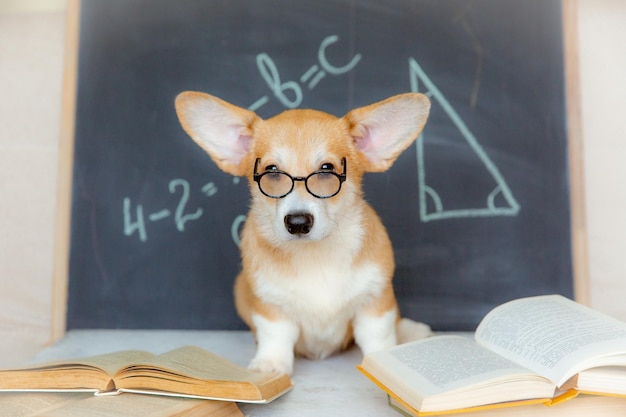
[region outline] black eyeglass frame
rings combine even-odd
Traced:
[[[343,172],[339,174],[333,171],[318,170],[305,177],[300,176],[296,177],[291,176],[289,173],[279,170],[270,170],[259,173],[257,172],[258,166],[261,160],[260,158],[256,158],[253,175],[253,180],[257,183],[261,193],[270,198],[279,199],[284,198],[292,192],[295,186],[295,181],[303,181],[308,192],[316,198],[325,199],[333,197],[338,194],[341,190],[343,182],[345,182],[347,177],[347,164],[346,159],[344,156],[341,161],[343,168]],[[318,174],[333,175],[339,179],[339,186],[336,192],[327,196],[319,196],[311,191],[308,186],[308,179],[313,176]],[[268,174],[282,174],[291,179],[292,183],[289,191],[279,196],[268,194],[262,189],[260,182],[261,178]]]

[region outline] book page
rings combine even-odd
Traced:
[[[162,365],[186,375],[192,376],[199,379],[234,381],[246,381],[260,379],[263,374],[252,371],[233,363],[222,357],[195,346],[186,346],[165,353],[157,356],[150,362],[158,365]]]
[[[242,417],[241,413],[234,403],[155,396],[128,394],[122,394],[115,396],[93,397],[77,402],[37,415],[38,417],[166,417],[186,416],[199,409],[205,410],[198,415],[225,416],[233,416]]]
[[[427,391],[430,395],[462,388],[494,378],[517,373],[528,374],[532,373],[515,363],[488,350],[467,338],[459,336],[443,336],[435,338],[426,339],[424,343],[403,345],[391,350],[389,354],[399,361],[425,380],[430,387]]]
[[[37,364],[15,370],[47,370],[56,368],[65,370],[70,369],[80,369],[86,367],[91,367],[103,370],[110,376],[114,375],[120,368],[135,363],[149,360],[156,355],[148,352],[132,350],[128,350],[81,358],[75,358],[60,360],[56,360]]]
[[[76,363],[84,364],[102,369],[110,375],[114,375],[118,370],[127,365],[149,360],[155,356],[154,354],[148,352],[132,350],[120,351],[107,354],[99,355],[81,359]]]
[[[49,411],[60,407],[87,398],[94,396],[90,393],[26,393],[2,392],[0,395],[0,417],[32,417],[37,416],[41,413]]]
[[[501,305],[493,310],[482,320],[476,332],[476,340],[490,349],[546,377],[559,386],[580,370],[576,365],[594,356],[626,353],[626,324],[617,320],[557,295],[524,298]]]
[[[241,381],[257,383],[268,379],[268,376],[272,376],[275,374],[262,373],[249,370],[231,362],[226,359],[202,349],[194,346],[186,346],[153,357],[149,360],[141,362],[139,361],[135,362],[133,367],[127,369],[131,372],[146,367],[156,369],[163,367],[194,378],[204,380]]]
[[[607,366],[605,367],[600,367],[581,372],[579,374],[576,379],[576,383],[577,387],[580,391],[596,393],[604,393],[609,392],[616,395],[622,396],[626,396],[626,381],[624,377],[624,367],[617,367]],[[626,401],[623,402],[626,408]]]

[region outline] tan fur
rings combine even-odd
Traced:
[[[249,111],[202,93],[186,92],[177,97],[176,108],[183,128],[214,160],[219,167],[230,174],[247,177],[253,202],[241,236],[242,269],[235,282],[235,305],[240,316],[257,336],[258,348],[250,368],[291,372],[293,353],[314,358],[322,358],[348,346],[354,339],[364,351],[376,350],[396,343],[396,326],[400,318],[392,284],[394,261],[392,246],[382,222],[362,197],[361,182],[364,172],[379,172],[388,169],[403,150],[413,142],[425,124],[429,109],[429,100],[421,94],[403,94],[350,112],[342,118],[312,110],[289,110],[265,121]],[[296,182],[292,193],[281,199],[272,199],[262,194],[253,178],[254,162],[260,158],[259,173],[272,164],[294,177],[305,177],[318,170],[322,164],[333,164],[337,173],[342,171],[342,158],[346,159],[347,177],[338,195],[322,200],[309,194],[301,182]],[[283,223],[291,214],[305,212],[314,218],[310,233],[288,233]]]

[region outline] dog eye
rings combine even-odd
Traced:
[[[334,165],[331,163],[325,163],[321,165],[320,170],[323,171],[334,171]]]
[[[269,165],[265,167],[265,171],[277,171],[278,169],[276,165]]]

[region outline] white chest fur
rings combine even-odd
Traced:
[[[344,341],[350,324],[358,310],[367,302],[379,296],[383,289],[386,281],[377,265],[370,263],[356,267],[351,265],[345,254],[335,252],[324,257],[314,256],[304,253],[291,260],[289,268],[282,267],[272,272],[282,271],[280,276],[270,276],[260,273],[256,280],[256,293],[265,302],[279,307],[287,318],[299,327],[299,338],[295,348],[301,353],[314,358],[323,358],[335,352]]]

